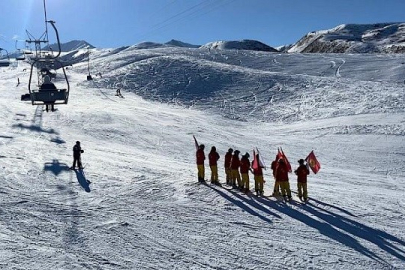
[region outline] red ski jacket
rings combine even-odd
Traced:
[[[278,162],[276,169],[276,173],[275,171],[276,177],[276,181],[284,182],[285,181],[289,181],[288,174],[288,169],[287,165],[283,162]]]
[[[209,162],[209,166],[217,166],[217,161],[218,161],[220,157],[218,153],[216,152],[210,152],[208,156]]]
[[[231,164],[231,168],[232,170],[236,170],[238,169],[240,165],[240,161],[238,156],[237,155],[233,155],[232,157]]]
[[[250,162],[248,158],[244,157],[242,157],[242,159],[240,161],[240,172],[241,174],[245,174],[249,172],[250,166]]]
[[[203,150],[202,149],[198,149],[196,153],[196,164],[199,165],[204,165],[205,155]]]
[[[225,169],[230,168],[231,164],[232,157],[232,153],[227,152],[225,155],[224,164]]]
[[[301,183],[306,183],[307,181],[307,176],[310,173],[308,169],[305,165],[301,165],[295,170],[295,174],[297,175],[297,181]]]

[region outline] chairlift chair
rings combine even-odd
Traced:
[[[65,70],[62,64],[58,60],[54,59],[52,60],[59,63],[63,72],[66,83],[66,88],[44,89],[42,81],[41,86],[34,89],[31,88],[33,71],[36,65],[41,65],[41,61],[42,62],[46,62],[50,59],[37,59],[32,62],[28,87],[30,98],[32,105],[43,105],[50,106],[62,104],[67,104],[68,102],[70,86]],[[42,74],[42,70],[40,70],[40,74]],[[42,63],[43,65],[47,63]],[[21,98],[23,101],[23,96]]]
[[[37,54],[36,57],[31,58],[31,65],[29,81],[28,86],[29,94],[21,95],[21,100],[25,100],[27,97],[29,95],[32,105],[46,105],[47,112],[50,106],[53,112],[54,105],[63,104],[67,104],[68,102],[70,87],[69,83],[64,66],[61,62],[57,60],[61,53],[61,49],[58,31],[55,26],[55,21],[45,21],[51,24],[55,32],[57,38],[58,48],[58,52],[56,56],[48,55],[41,55],[41,53]],[[58,88],[52,84],[53,88],[45,87],[43,79],[46,75],[47,76],[51,77],[49,67],[56,67],[56,66],[61,68],[63,72],[64,78],[66,82],[66,88]],[[35,89],[31,89],[33,70],[36,68],[38,71],[39,76],[38,81],[42,80],[41,81],[41,85]]]

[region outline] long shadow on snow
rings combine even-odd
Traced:
[[[315,202],[321,205],[332,208],[336,209],[344,213],[353,217],[355,217],[355,215],[348,211],[340,207],[323,202],[316,199],[312,197],[310,197],[310,200]],[[294,191],[291,191],[292,193],[297,194],[298,197],[298,192]]]
[[[388,264],[384,260],[361,244],[353,237],[347,233],[342,232],[333,227],[332,225],[327,222],[322,222],[310,217],[305,214],[290,207],[284,203],[279,203],[258,197],[256,200],[269,207],[280,212],[309,226],[319,231],[323,235],[344,245],[355,250],[364,255],[383,264]],[[305,205],[302,209],[309,207],[309,205]],[[317,210],[312,210],[315,212]]]
[[[395,257],[405,262],[405,250],[402,250],[394,245],[387,241],[392,241],[398,243],[401,247],[405,247],[405,241],[402,240],[390,234],[380,230],[374,229],[368,226],[340,215],[336,214],[332,212],[321,208],[312,204],[309,205],[312,207],[308,207],[302,208],[317,217],[323,220],[329,224],[342,230],[354,236],[361,238],[370,242],[376,245],[381,249],[385,251]]]
[[[248,206],[249,205],[277,218],[281,218],[282,217],[270,211],[264,207],[257,203],[252,200],[249,200],[238,194],[234,191],[229,190],[225,189],[226,190],[232,194],[240,200],[235,199],[228,195],[224,192],[218,188],[205,184],[205,185],[213,190],[230,202],[244,210],[248,213],[254,216],[258,217],[264,221],[270,223],[272,223],[272,221],[266,217],[253,210],[253,209]]]
[[[76,176],[79,183],[83,188],[86,192],[90,192],[91,191],[89,185],[90,182],[86,179],[84,172],[81,168],[80,170],[75,169]]]
[[[64,163],[60,163],[57,159],[55,159],[51,162],[49,162],[45,163],[44,167],[44,171],[51,171],[54,175],[58,175],[63,171],[69,171],[69,167],[68,165]]]

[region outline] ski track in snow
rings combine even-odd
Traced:
[[[104,76],[91,82],[86,81],[87,63],[78,63],[68,70],[72,90],[68,105],[59,105],[53,114],[20,100],[20,95],[26,93],[28,79],[27,64],[0,69],[0,163],[2,167],[0,194],[0,268],[5,269],[403,269],[405,265],[404,175],[405,169],[405,124],[403,80],[405,73],[403,68],[404,56],[279,54],[191,49],[171,49],[135,50],[130,47],[113,53],[105,49],[93,52],[92,66]],[[297,160],[314,150],[322,165],[320,174],[309,176],[309,204],[297,202],[295,175],[289,174],[294,201],[287,203],[270,196],[274,182],[269,169],[265,170],[265,197],[258,197],[233,190],[229,187],[197,183],[193,135],[206,146],[206,156],[211,145],[216,146],[221,156],[219,163],[220,182],[225,182],[222,164],[224,154],[229,147],[248,153],[257,146],[269,165],[278,147],[282,146],[295,169]],[[84,173],[69,170],[72,160],[72,148],[76,140],[82,141]],[[124,95],[124,100],[114,96],[118,86]],[[20,86],[15,86],[17,76],[21,82]],[[211,175],[206,165],[206,179]],[[254,189],[252,175],[249,186]]]

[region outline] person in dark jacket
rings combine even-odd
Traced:
[[[80,143],[81,142],[77,141],[73,148],[73,166],[69,169],[75,169],[76,167],[76,163],[79,168],[79,169],[83,169],[82,163],[81,160],[81,154],[84,153],[84,150],[81,149]]]
[[[302,159],[298,160],[299,166],[295,171],[294,171],[297,176],[297,180],[298,196],[300,200],[304,199],[304,201],[307,201],[308,199],[307,184],[307,175],[311,174],[310,173],[307,167],[304,163],[304,161],[305,160]]]
[[[236,187],[236,183],[238,183],[239,188],[240,187],[242,186],[241,177],[239,172],[240,162],[239,155],[240,151],[239,150],[235,150],[231,160],[231,183],[233,187]]]
[[[274,184],[273,193],[272,195],[274,196],[278,196],[281,195],[280,188],[280,183],[277,181],[276,176],[276,170],[278,163],[279,158],[281,158],[277,154],[275,160],[271,163],[271,167],[273,174],[274,180],[275,180]]]
[[[211,183],[218,185],[219,183],[218,176],[218,172],[217,161],[218,161],[220,157],[216,150],[216,146],[212,146],[211,150],[208,156],[210,169],[211,169]]]
[[[238,187],[243,191],[247,193],[250,189],[249,175],[249,171],[251,170],[249,158],[251,156],[247,153],[244,155],[243,155],[240,161],[240,170],[242,181],[241,180],[242,184],[243,185]]]
[[[205,147],[203,144],[201,144],[196,152],[196,161],[198,173],[198,181],[200,182],[204,182],[205,180],[205,166],[204,168],[205,155],[204,151]]]
[[[40,89],[39,91],[55,90],[57,89],[55,85],[51,82],[51,79],[49,75],[45,75],[43,79],[43,83],[40,87]],[[46,106],[46,111],[48,112],[49,110],[54,111],[54,102],[50,103],[52,104],[45,104]]]
[[[227,153],[225,155],[224,161],[224,165],[226,177],[226,184],[231,185],[231,166],[231,162],[233,153],[233,149],[231,148],[229,148]]]

